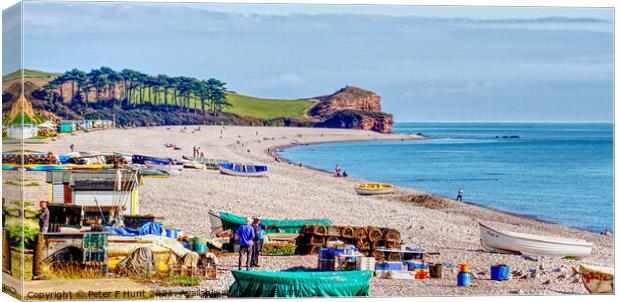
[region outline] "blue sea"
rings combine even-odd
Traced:
[[[334,143],[294,147],[281,151],[281,156],[291,161],[331,172],[338,163],[350,176],[413,188],[454,199],[459,188],[463,188],[465,202],[522,215],[581,229],[598,232],[607,229],[613,233],[613,124],[607,124],[443,123],[396,123],[393,129],[395,133],[422,133],[433,139],[418,141],[381,141]]]

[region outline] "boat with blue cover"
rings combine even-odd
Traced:
[[[248,164],[234,163],[219,163],[219,171],[223,174],[235,176],[250,177],[261,177],[267,175],[267,166],[263,165]]]

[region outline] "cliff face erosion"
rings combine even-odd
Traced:
[[[316,127],[343,128],[370,130],[382,133],[390,133],[392,129],[393,119],[393,115],[381,111],[381,97],[373,92],[351,86],[346,86],[333,94],[319,98],[319,103],[309,110],[309,115],[316,119],[323,120],[315,125]]]

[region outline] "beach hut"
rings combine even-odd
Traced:
[[[31,138],[37,135],[37,128],[35,125],[31,124],[12,124],[7,127],[7,135],[9,138],[22,139],[26,139]]]
[[[131,171],[123,170],[106,170],[102,171],[48,171],[46,181],[48,184],[48,200],[52,203],[59,203],[75,205],[104,207],[125,206],[125,212],[122,214],[131,215],[135,215],[139,214],[139,175]]]
[[[77,131],[77,123],[79,123],[78,121],[70,120],[64,120],[59,123],[59,131],[62,133],[72,133],[76,131]]]

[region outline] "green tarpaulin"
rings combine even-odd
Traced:
[[[314,219],[292,220],[263,219],[261,220],[262,223],[267,226],[277,224],[279,228],[275,229],[264,230],[267,233],[300,233],[303,226],[307,224],[312,224],[331,225],[331,221],[327,219]],[[240,225],[245,224],[245,217],[237,216],[233,214],[226,212],[220,212],[220,217],[224,230],[236,230]]]
[[[326,272],[260,272],[233,270],[232,273],[236,281],[229,287],[229,295],[236,297],[332,297],[365,296],[369,296],[369,282],[372,275],[371,271]]]

